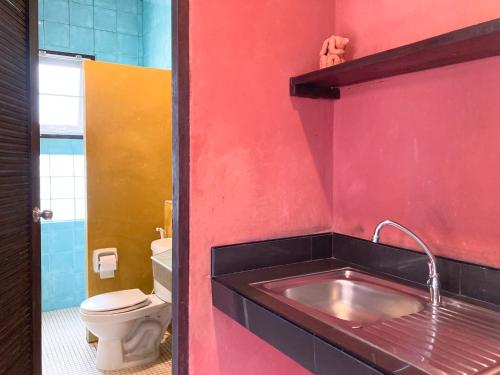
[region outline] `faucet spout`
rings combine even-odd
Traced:
[[[440,286],[439,275],[437,271],[437,262],[435,257],[431,251],[419,237],[407,228],[393,221],[389,220],[385,220],[377,225],[373,235],[372,242],[378,243],[380,238],[380,233],[383,227],[388,226],[394,227],[398,229],[409,236],[416,241],[419,245],[425,252],[429,259],[428,265],[429,267],[429,275],[428,279],[427,284],[430,290],[431,302],[433,306],[439,306],[441,301],[440,292]]]

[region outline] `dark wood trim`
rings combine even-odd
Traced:
[[[340,92],[339,88],[335,87],[325,87],[314,84],[293,84],[293,77],[290,81],[290,95],[293,96],[305,97],[314,99],[318,98],[339,99],[340,97]]]
[[[68,57],[81,57],[82,59],[95,60],[95,56],[94,55],[90,55],[78,53],[69,52],[55,51],[51,50],[39,49],[40,52],[44,52],[48,54],[49,55],[56,55]]]
[[[173,86],[172,88],[173,138],[173,337],[172,346],[174,375],[189,375],[189,325],[188,314],[189,292],[189,220],[190,160],[189,73],[189,0],[173,0],[172,5]]]
[[[53,134],[40,134],[40,138],[51,139],[84,139],[84,136],[82,135],[71,135]]]
[[[38,31],[38,0],[29,0],[29,65],[30,77],[29,81],[30,101],[31,145],[31,207],[40,206],[39,166],[40,134],[39,123],[39,112],[38,103],[39,99],[38,80],[38,66],[39,54]],[[42,375],[42,364],[41,353],[42,349],[41,334],[41,244],[40,223],[32,223],[32,313],[32,356],[33,375]]]
[[[314,98],[320,98],[338,99],[332,90],[344,86],[429,69],[500,55],[500,17],[493,20],[456,30],[420,41],[350,61],[334,66],[291,78],[290,87],[290,95]]]

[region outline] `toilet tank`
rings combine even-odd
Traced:
[[[154,280],[154,290],[156,295],[162,300],[169,303],[172,303],[172,247],[164,251],[155,254],[151,257],[152,261],[153,274]]]

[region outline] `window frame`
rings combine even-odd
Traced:
[[[83,137],[85,128],[84,107],[84,97],[83,62],[85,60],[95,60],[95,56],[91,55],[78,54],[65,52],[60,52],[45,50],[39,50],[39,55],[38,70],[41,64],[65,66],[77,66],[80,70],[80,87],[78,109],[78,124],[76,132],[74,126],[68,125],[42,124],[39,117],[40,135],[44,137],[65,138]],[[76,97],[71,95],[43,94],[39,90],[38,95],[39,101],[42,95],[47,95],[45,96]]]
[[[40,56],[39,65],[39,75],[42,76],[42,72],[41,65],[65,68],[76,68],[79,72],[79,80],[78,95],[72,95],[64,93],[56,93],[42,92],[40,86],[39,90],[40,112],[40,116],[39,120],[40,124],[40,130],[42,134],[75,135],[83,135],[84,127],[83,115],[84,97],[83,81],[82,60],[69,58],[52,57]],[[42,121],[42,103],[44,98],[66,98],[77,101],[76,126],[72,124],[64,124],[46,123]]]

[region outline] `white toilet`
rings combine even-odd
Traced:
[[[146,295],[138,289],[125,290],[97,295],[86,300],[81,304],[80,311],[81,316],[89,331],[99,338],[98,344],[96,366],[101,371],[114,370],[147,364],[157,359],[159,355],[159,346],[166,330],[171,320],[171,310],[172,297],[170,289],[156,287],[159,283],[171,285],[171,279],[166,284],[163,278],[172,274],[161,272],[162,280],[156,280],[158,272],[155,272],[155,294]],[[155,240],[152,249],[154,254],[153,259],[158,255],[164,258],[168,254],[171,260],[172,243],[170,239],[164,238],[161,243]]]

